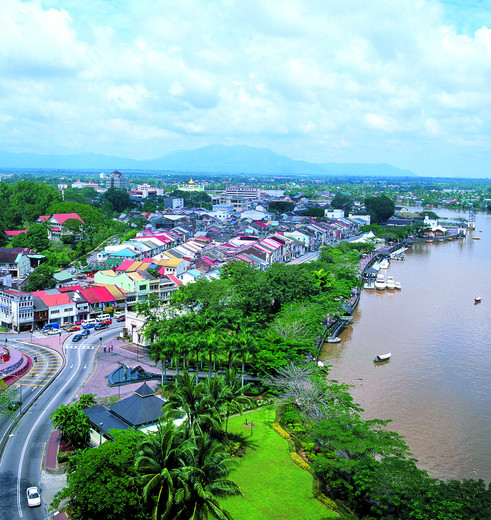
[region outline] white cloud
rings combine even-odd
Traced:
[[[138,157],[158,156],[172,149],[217,142],[268,146],[280,154],[296,154],[296,158],[321,161],[386,162],[408,168],[400,162],[407,155],[422,174],[426,172],[425,157],[434,157],[448,145],[456,155],[461,142],[467,154],[472,141],[479,157],[489,141],[491,102],[491,30],[484,26],[461,35],[445,18],[445,5],[433,0],[354,0],[350,2],[326,2],[322,0],[207,0],[122,0],[116,4],[102,0],[40,0],[34,1],[4,0],[0,14],[0,129],[0,148],[59,153],[90,151]],[[388,140],[406,148],[405,156],[386,144]]]

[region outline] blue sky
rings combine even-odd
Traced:
[[[211,143],[248,145],[267,148],[292,158],[316,162],[386,163],[414,171],[417,175],[491,177],[491,0],[351,0],[344,2],[325,0],[177,0],[2,0],[0,46],[0,151],[64,154],[91,152],[141,159],[158,157],[173,150],[197,148]]]

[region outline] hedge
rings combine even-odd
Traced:
[[[291,437],[290,436],[277,422],[273,423],[273,429],[283,438],[287,440]]]
[[[315,490],[313,494],[314,494],[314,497],[331,510],[336,510],[338,507],[336,503],[321,492],[319,490]]]
[[[310,465],[302,459],[302,457],[295,452],[290,452],[290,456],[295,463],[302,469],[306,470],[306,471],[310,470]]]

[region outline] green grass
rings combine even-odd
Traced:
[[[275,418],[275,410],[269,407],[229,419],[229,428],[230,432],[243,434],[249,443],[245,457],[238,459],[237,469],[232,472],[229,477],[239,485],[243,495],[224,499],[223,504],[235,520],[322,520],[330,518],[339,518],[338,514],[329,510],[313,497],[312,490],[313,477],[310,473],[299,468],[291,459],[289,453],[288,441],[280,437],[271,426]],[[249,424],[252,418],[254,425],[251,436],[251,427],[245,425],[245,418]]]

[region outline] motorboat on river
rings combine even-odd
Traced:
[[[391,353],[386,353],[388,354],[376,355],[373,361],[376,363],[384,362],[389,360],[391,356]]]
[[[481,303],[482,299],[481,297],[476,297],[474,302],[475,304],[480,303]]]
[[[386,283],[386,289],[389,290],[395,290],[396,286],[393,276],[388,276]]]
[[[401,282],[395,282],[395,289],[397,290],[401,290],[402,288]]]
[[[389,260],[387,258],[383,258],[385,259],[381,260],[379,265],[380,269],[387,269],[389,266]]]
[[[386,288],[386,283],[384,275],[381,273],[380,272],[377,276],[375,283],[375,289],[380,290],[385,290]]]

